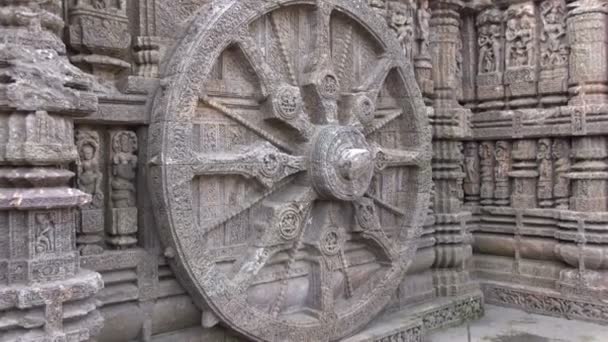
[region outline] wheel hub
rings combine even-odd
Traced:
[[[361,132],[354,127],[330,125],[321,128],[316,135],[312,143],[310,160],[311,168],[310,173],[313,186],[319,195],[324,198],[351,201],[363,196],[369,187],[374,173],[374,157],[370,146]]]

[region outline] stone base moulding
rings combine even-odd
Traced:
[[[482,285],[482,289],[487,303],[521,309],[529,312],[557,317],[582,320],[595,322],[603,324],[607,324],[608,320],[608,301],[602,300],[584,300],[563,295],[556,291],[548,289],[525,287],[501,283],[487,283]]]

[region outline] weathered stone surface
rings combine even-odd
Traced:
[[[276,10],[273,6],[283,1],[223,3],[223,10],[212,8],[193,18],[193,30],[187,33],[177,51],[191,49],[189,54],[174,53],[161,73],[166,84],[159,89],[153,111],[161,114],[153,119],[160,123],[161,136],[149,136],[161,142],[149,151],[155,175],[152,187],[159,220],[169,223],[160,229],[175,258],[173,265],[200,306],[207,305],[224,323],[251,338],[262,340],[334,340],[357,331],[387,304],[410,263],[425,215],[430,187],[430,129],[411,65],[403,63],[401,47],[391,33],[381,29],[369,8],[343,1],[322,1],[310,8],[293,5]],[[263,106],[246,108],[238,102],[249,98],[247,92],[222,87],[222,83],[250,82],[260,87]],[[226,62],[228,57],[254,72],[223,71],[220,79],[211,72],[213,65]],[[357,49],[370,49],[360,57],[365,64],[355,63],[349,53],[356,41]],[[302,57],[292,42],[302,39],[298,46],[315,46]],[[256,18],[250,26],[243,18]],[[303,26],[294,25],[294,20],[308,24]],[[240,100],[227,98],[227,91]]]
[[[558,316],[603,322],[608,293],[608,113],[607,6],[604,0],[487,1],[483,0],[140,0],[0,1],[0,304],[0,340],[53,339],[115,341],[184,339],[231,340],[421,340],[429,330],[472,320],[483,313],[482,289],[488,301]],[[50,302],[23,307],[14,293],[36,293],[42,287]]]

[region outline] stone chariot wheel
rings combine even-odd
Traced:
[[[225,0],[212,2],[197,13],[164,67],[163,78],[154,100],[150,134],[149,175],[157,222],[174,271],[201,307],[212,312],[225,324],[251,339],[269,341],[332,341],[356,332],[380,312],[392,297],[414,255],[430,192],[430,134],[424,106],[410,65],[406,64],[399,44],[362,0]]]

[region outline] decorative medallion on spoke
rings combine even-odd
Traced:
[[[154,104],[150,138],[150,179],[160,231],[167,246],[175,251],[171,264],[198,304],[250,339],[270,341],[333,341],[353,333],[367,324],[387,303],[402,280],[413,257],[428,202],[430,187],[430,135],[424,106],[410,65],[406,65],[398,42],[367,7],[357,0],[273,0],[222,1],[201,8],[168,64]]]

